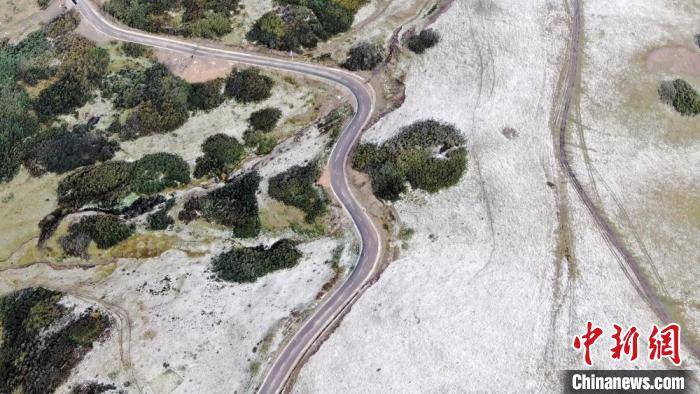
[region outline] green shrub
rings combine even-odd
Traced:
[[[262,136],[257,143],[256,152],[257,155],[265,155],[271,153],[277,145],[277,139],[273,137],[269,136]]]
[[[43,30],[47,37],[56,38],[64,35],[76,29],[80,22],[80,14],[75,10],[71,10],[71,11],[61,14],[48,23],[43,29]]]
[[[77,208],[90,204],[106,207],[114,206],[130,192],[130,185],[132,164],[124,161],[111,161],[103,163],[80,168],[60,181],[58,187],[58,202],[61,206]]]
[[[382,46],[378,44],[374,44],[366,42],[362,42],[357,44],[350,49],[346,61],[341,65],[346,69],[354,71],[361,70],[371,70],[383,61],[384,57],[384,50]]]
[[[204,156],[197,159],[195,164],[194,177],[199,178],[208,175],[220,175],[233,169],[241,161],[245,154],[244,148],[236,138],[228,136],[224,134],[216,134],[207,138],[202,145],[202,149]]]
[[[189,22],[183,27],[187,34],[195,37],[208,38],[215,38],[220,37],[229,33],[232,31],[231,22],[226,14],[218,13],[206,13],[201,19],[197,19],[191,22]]]
[[[319,131],[323,134],[329,134],[332,142],[339,136],[342,131],[342,127],[345,121],[353,114],[353,110],[351,106],[346,104],[332,110],[325,116],[321,120],[318,125]]]
[[[192,220],[200,214],[206,220],[232,228],[235,236],[240,237],[254,237],[259,233],[260,227],[256,194],[260,179],[259,175],[253,171],[238,176],[222,187],[214,190],[202,197],[193,198],[187,202],[179,215],[180,219],[184,221]]]
[[[232,249],[214,258],[212,262],[212,266],[213,270],[221,280],[241,283],[250,282],[254,282],[260,277],[277,270],[294,267],[298,262],[302,255],[298,250],[294,242],[288,239],[282,239],[267,247],[262,245],[254,247],[240,247]]]
[[[411,36],[407,41],[407,47],[415,53],[420,54],[424,53],[427,49],[431,48],[436,45],[440,41],[440,37],[438,33],[432,29],[425,29],[427,30],[422,30],[419,34]]]
[[[145,57],[150,57],[152,54],[152,49],[144,45],[136,43],[127,42],[123,42],[121,45],[121,50],[124,55],[128,57],[134,58]]]
[[[23,141],[27,138],[32,136],[39,130],[39,126],[37,118],[29,108],[29,98],[24,90],[20,87],[16,85],[6,85],[0,84],[0,182],[6,182],[11,180],[15,176],[19,169],[21,160]]]
[[[28,140],[23,151],[23,163],[33,176],[38,176],[47,171],[57,173],[64,173],[83,166],[93,164],[99,161],[106,161],[112,158],[119,147],[118,143],[106,139],[89,131],[86,125],[78,125],[71,130],[61,127],[39,134]]]
[[[673,85],[675,92],[672,102],[675,109],[684,116],[694,116],[700,114],[700,96],[696,90],[691,85],[685,81],[680,79],[675,79]]]
[[[219,106],[224,100],[222,89],[223,85],[223,79],[215,79],[201,83],[195,83],[191,85],[191,87],[188,98],[188,105],[191,110],[202,110],[207,111]]]
[[[162,153],[147,154],[133,164],[131,172],[131,191],[140,194],[151,194],[159,192],[166,188],[179,186],[190,182],[189,165],[178,155],[170,153],[160,152]]]
[[[314,186],[320,175],[317,163],[313,162],[303,166],[294,166],[286,171],[275,176],[270,179],[268,192],[271,197],[290,205],[298,208],[305,212],[307,222],[312,222],[318,217],[324,213],[326,209],[326,202],[322,195]]]
[[[69,316],[71,311],[60,304],[61,293],[40,288],[28,288],[0,297],[0,325],[2,329],[0,345],[0,393],[35,393],[54,392],[68,377],[71,371],[92,347],[93,342],[103,336],[110,324],[109,318],[93,309],[88,309],[76,317]]]
[[[83,80],[72,75],[66,75],[45,89],[41,91],[34,104],[34,109],[42,120],[47,120],[56,115],[69,113],[82,106],[87,103],[91,96],[87,94],[90,90]]]
[[[124,139],[134,139],[142,136],[162,133],[174,130],[185,122],[189,116],[189,108],[190,86],[182,79],[173,75],[163,64],[157,63],[145,70],[133,69],[122,70],[107,77],[103,87],[105,95],[112,98],[116,106],[120,108],[134,108],[120,132],[120,136]]]
[[[35,0],[37,1],[37,5],[42,9],[46,9],[50,3],[50,0]]]
[[[465,140],[453,126],[432,120],[416,122],[400,130],[398,134],[380,146],[373,144],[363,144],[358,147],[353,160],[353,167],[369,174],[372,180],[373,191],[377,197],[388,200],[396,200],[405,189],[405,183],[409,182],[413,188],[434,192],[456,184],[465,170],[467,162],[467,152],[463,145]]]
[[[226,80],[225,93],[228,97],[234,98],[239,102],[243,103],[258,102],[265,100],[271,96],[271,92],[274,82],[270,77],[261,74],[259,69],[255,68],[250,68],[240,71],[234,68]]]
[[[175,200],[171,199],[165,203],[164,207],[153,213],[147,216],[147,228],[150,230],[164,230],[174,223],[174,219],[169,216],[168,212],[174,204]]]
[[[254,112],[250,116],[248,120],[250,127],[254,130],[259,131],[265,133],[272,131],[275,127],[277,123],[282,116],[282,111],[277,108],[267,107]]]
[[[285,33],[285,23],[281,16],[273,11],[269,11],[261,16],[255,23],[252,28],[248,33],[246,37],[249,41],[257,42],[271,48],[279,48]]]
[[[354,18],[354,12],[334,2],[326,0],[309,0],[309,7],[314,12],[323,28],[324,33],[322,38],[326,39],[339,33],[347,31],[351,28]]]
[[[69,225],[68,236],[79,234],[87,235],[91,240],[95,242],[98,248],[103,249],[109,248],[130,237],[134,230],[128,225],[122,222],[116,216],[99,214],[84,217],[78,222]]]

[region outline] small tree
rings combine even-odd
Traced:
[[[267,107],[257,111],[253,112],[250,116],[248,120],[250,126],[253,130],[258,131],[265,133],[272,131],[281,117],[282,113],[280,109],[271,107]]]
[[[420,32],[419,34],[411,36],[407,41],[407,45],[409,49],[415,53],[420,54],[424,53],[428,49],[434,46],[439,42],[440,38],[439,34],[432,29],[427,29]]]
[[[384,48],[378,44],[375,44],[366,42],[362,42],[352,47],[349,52],[346,61],[341,65],[345,68],[352,71],[363,70],[371,70],[384,60]]]
[[[249,68],[241,71],[233,69],[226,82],[225,92],[226,96],[234,98],[239,102],[243,103],[258,102],[265,100],[271,96],[271,92],[274,82],[270,77],[261,74],[259,69],[255,68]]]

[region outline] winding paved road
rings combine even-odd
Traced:
[[[285,344],[267,373],[259,389],[260,393],[277,393],[283,389],[293,371],[315,342],[323,333],[359,295],[375,271],[382,253],[381,239],[378,231],[371,219],[353,194],[348,182],[348,158],[370,118],[374,109],[374,91],[361,77],[344,70],[279,58],[235,51],[197,44],[174,38],[145,33],[118,25],[105,18],[89,0],[77,0],[73,4],[87,21],[98,31],[114,39],[141,44],[188,54],[228,60],[249,65],[301,74],[315,78],[342,87],[351,93],[355,101],[355,115],[340,136],[331,153],[329,160],[331,187],[337,199],[348,213],[361,240],[361,252],[355,267],[346,281],[321,304],[303,323],[299,331]]]

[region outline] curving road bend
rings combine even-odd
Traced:
[[[569,47],[569,61],[568,68],[564,70],[566,77],[564,81],[563,104],[559,119],[559,136],[558,159],[561,166],[580,199],[592,217],[604,237],[617,252],[623,260],[633,286],[647,303],[660,321],[666,324],[673,322],[672,316],[667,307],[659,298],[633,254],[627,247],[606,219],[604,214],[594,203],[581,184],[571,166],[566,151],[567,126],[574,92],[576,92],[579,72],[581,31],[582,27],[581,0],[571,0],[571,41]],[[695,358],[700,359],[700,349],[684,335],[682,339],[687,349]]]
[[[350,92],[355,99],[355,114],[350,123],[342,132],[330,155],[328,163],[332,190],[336,198],[350,216],[361,241],[360,255],[353,270],[346,281],[306,318],[298,332],[286,343],[269,369],[259,389],[260,393],[276,393],[283,390],[292,373],[311,347],[330,325],[334,323],[344,310],[355,301],[374,273],[382,253],[381,237],[375,225],[352,192],[348,182],[348,160],[363,130],[368,123],[374,109],[374,90],[360,77],[347,71],[318,65],[201,45],[174,38],[154,35],[117,25],[105,18],[89,0],[77,0],[67,3],[78,9],[85,20],[101,33],[115,39],[188,54],[228,60],[249,65],[306,75],[339,86]]]

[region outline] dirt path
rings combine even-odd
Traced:
[[[661,322],[665,324],[672,322],[671,315],[667,308],[659,298],[632,253],[624,244],[620,237],[608,222],[603,211],[597,207],[580,182],[572,168],[566,151],[567,141],[567,127],[573,101],[574,94],[578,94],[580,80],[579,76],[580,70],[581,39],[582,29],[581,0],[571,0],[570,6],[571,20],[571,41],[569,47],[568,64],[562,72],[565,77],[563,81],[563,91],[555,106],[562,109],[556,115],[558,123],[559,141],[557,156],[559,162],[579,198],[593,218],[602,235],[619,257],[624,272],[642,298],[646,301]],[[696,358],[700,359],[700,349],[693,343],[688,341],[686,335],[683,342],[686,347]]]

